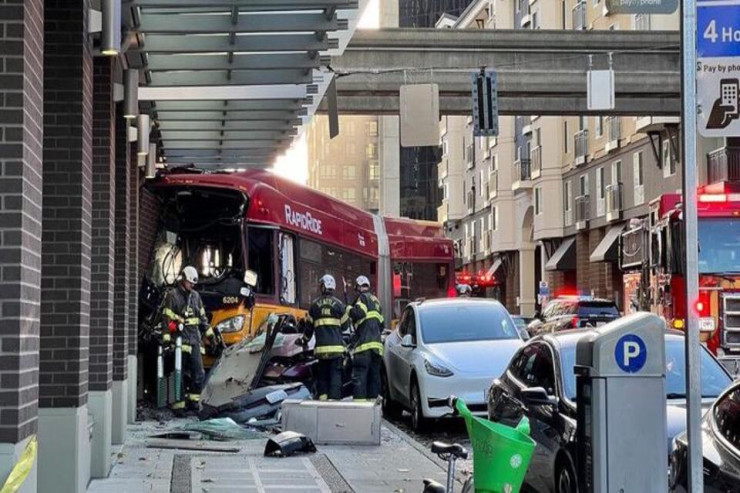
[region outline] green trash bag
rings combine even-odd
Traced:
[[[460,415],[464,418],[473,449],[474,483],[476,493],[519,493],[535,447],[535,442],[529,436],[530,430],[528,418],[523,417],[518,426],[514,428],[473,416],[461,398],[456,400],[456,408]]]

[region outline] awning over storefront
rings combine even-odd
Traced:
[[[624,225],[618,225],[610,228],[602,240],[590,256],[590,262],[617,262],[619,258],[619,238],[624,228]]]
[[[557,271],[576,270],[576,251],[575,238],[571,237],[563,240],[561,244],[546,263],[545,269],[549,271]]]

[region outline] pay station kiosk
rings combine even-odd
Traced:
[[[664,321],[652,313],[636,313],[603,326],[578,342],[576,352],[577,408],[577,428],[579,491],[603,493],[667,492],[667,454]]]

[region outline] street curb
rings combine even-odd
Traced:
[[[387,419],[383,418],[383,425],[399,436],[403,440],[419,452],[429,460],[434,463],[444,471],[447,472],[447,463],[439,458],[428,449],[415,440],[405,432],[388,421]],[[467,476],[463,474],[456,468],[455,479],[461,487],[467,479]]]

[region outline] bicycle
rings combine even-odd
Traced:
[[[430,407],[448,407],[452,409],[452,416],[463,416],[474,451],[474,474],[466,479],[462,488],[462,493],[475,493],[476,469],[479,486],[483,491],[513,493],[519,492],[536,443],[529,437],[529,421],[524,417],[517,427],[513,428],[473,416],[461,399],[452,396],[447,399],[430,399],[429,403]],[[430,479],[424,479],[424,493],[455,493],[455,462],[459,459],[468,459],[468,452],[462,445],[434,442],[431,447],[432,452],[447,462],[447,474],[446,487]]]
[[[423,493],[454,493],[455,481],[455,464],[458,459],[467,459],[469,455],[465,447],[457,443],[449,444],[444,442],[434,441],[430,450],[447,463],[446,487],[432,479],[425,479]],[[453,395],[447,399],[429,399],[429,407],[449,407],[453,411],[447,415],[459,416],[455,405],[457,400]],[[472,475],[464,482],[462,493],[474,493]]]

